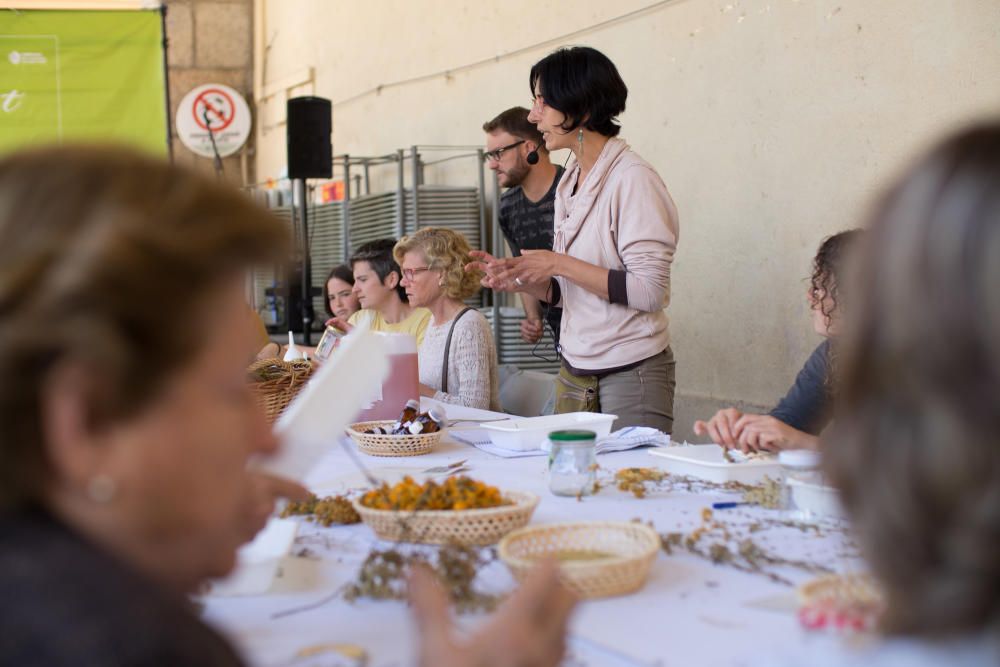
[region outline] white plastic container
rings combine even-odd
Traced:
[[[832,487],[804,482],[794,479],[788,479],[786,483],[790,492],[791,504],[802,513],[802,518],[816,517],[845,518],[845,514],[843,510],[837,490]]]
[[[598,439],[609,435],[613,423],[617,416],[590,412],[576,412],[563,414],[528,418],[516,418],[490,423],[481,424],[482,428],[488,430],[493,444],[504,449],[523,451],[541,449],[551,432],[559,430],[574,429],[585,429],[594,431]]]
[[[405,333],[375,332],[373,333],[383,339],[388,352],[389,372],[376,392],[371,396],[358,416],[356,421],[368,421],[397,419],[409,400],[419,400],[419,380],[418,359],[416,339],[413,335]]]
[[[781,466],[775,458],[753,459],[737,463],[730,463],[725,460],[722,446],[714,444],[683,446],[658,447],[648,450],[650,454],[665,458],[664,468],[672,474],[697,478],[716,483],[737,482],[751,485],[760,483],[765,476],[778,481],[781,477]]]

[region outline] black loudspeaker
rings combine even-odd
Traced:
[[[331,142],[332,110],[331,101],[322,97],[295,97],[287,100],[287,153],[288,177],[292,179],[327,178],[332,177],[332,147]]]

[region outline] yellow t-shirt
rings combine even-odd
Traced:
[[[431,318],[431,312],[425,308],[419,307],[413,309],[408,317],[397,323],[387,323],[380,312],[369,309],[362,309],[353,314],[349,319],[351,326],[368,321],[371,331],[378,331],[396,333],[407,333],[415,336],[418,348],[422,342],[424,335]]]

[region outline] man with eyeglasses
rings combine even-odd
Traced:
[[[501,197],[498,216],[501,230],[514,255],[519,256],[525,250],[551,250],[553,241],[553,225],[555,190],[564,169],[552,163],[540,132],[527,118],[529,111],[522,107],[512,107],[482,125],[486,136],[486,164],[496,173],[499,185],[507,189]],[[544,333],[542,305],[531,296],[521,293],[520,297],[526,313],[521,325],[521,338],[528,343],[537,343]],[[558,348],[562,308],[549,308],[545,315]]]

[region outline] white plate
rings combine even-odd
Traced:
[[[492,441],[496,446],[506,449],[522,451],[540,449],[550,433],[557,430],[574,429],[593,430],[598,439],[610,435],[611,427],[618,415],[612,415],[588,412],[575,412],[563,414],[528,418],[516,418],[490,423],[482,423],[481,428],[488,430]]]
[[[716,444],[700,445],[658,447],[648,450],[652,455],[666,458],[664,466],[671,474],[693,477],[716,483],[723,483],[732,481],[748,484],[756,484],[761,482],[765,476],[778,480],[781,474],[781,467],[776,458],[753,459],[738,463],[730,463],[725,460],[722,447]]]

